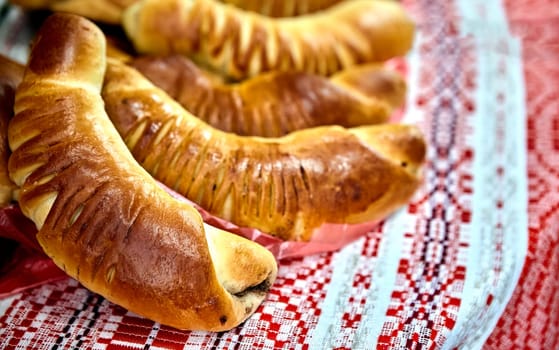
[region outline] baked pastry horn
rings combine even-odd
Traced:
[[[346,127],[382,123],[387,121],[394,110],[404,103],[406,92],[406,83],[402,76],[396,72],[384,68],[378,64],[370,64],[363,67],[348,69],[328,78],[309,73],[297,72],[269,72],[236,84],[227,84],[201,69],[193,62],[184,56],[174,54],[169,56],[144,56],[133,60],[131,64],[151,81],[180,103],[186,110],[216,128],[241,135],[276,137],[285,135],[296,130],[325,125],[338,125]]]
[[[381,218],[408,202],[420,182],[419,169],[424,160],[425,144],[422,134],[416,127],[396,124],[385,124],[347,129],[337,126],[326,126],[297,131],[280,138],[244,137],[215,129],[189,113],[163,91],[152,84],[141,73],[119,61],[110,59],[105,77],[103,96],[108,114],[135,157],[155,178],[195,202],[212,214],[241,226],[255,228],[287,240],[310,240],[314,230],[325,223],[359,223]]]
[[[216,0],[141,0],[126,10],[123,16],[123,27],[139,53],[160,54],[178,53],[186,55],[218,72],[239,80],[268,71],[291,70],[303,71],[327,76],[356,64],[385,61],[390,58],[406,54],[412,46],[415,28],[414,23],[399,2],[382,0],[357,0],[344,2],[312,15],[280,19],[263,16],[220,3]]]
[[[7,134],[8,126],[9,122],[13,115],[13,107],[15,90],[22,78],[24,68],[23,66],[7,57],[0,55],[0,209],[11,203],[14,198],[17,188],[14,183],[10,180],[8,170],[8,161],[10,153]]]
[[[105,113],[100,93],[106,66],[104,35],[95,25],[82,17],[66,14],[56,14],[48,18],[38,33],[23,80],[16,92],[15,113],[8,131],[10,146],[13,152],[9,160],[10,176],[21,189],[19,202],[22,212],[34,222],[38,229],[37,239],[47,255],[69,275],[81,282],[84,286],[131,311],[155,321],[181,329],[220,331],[234,327],[251,315],[263,300],[276,275],[277,265],[271,253],[260,245],[240,237],[203,224],[201,216],[191,205],[173,199],[133,158]]]
[[[138,0],[135,0],[53,0],[8,0],[12,3],[29,10],[49,10],[59,12],[67,12],[83,16],[96,21],[112,24],[120,24],[122,15],[125,8],[126,8]]]
[[[244,10],[251,11],[272,17],[287,17],[304,15],[325,9],[344,0],[220,0],[221,2],[233,5]]]

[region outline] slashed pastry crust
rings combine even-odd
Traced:
[[[13,110],[15,90],[23,75],[23,66],[7,57],[0,55],[0,208],[9,204],[14,198],[14,194],[17,188],[14,183],[10,180],[8,172],[8,161],[10,153],[7,131],[9,122],[13,115]]]
[[[103,96],[109,116],[137,160],[158,180],[197,203],[212,214],[241,226],[253,227],[286,240],[310,240],[314,229],[325,223],[358,223],[381,218],[409,201],[420,182],[419,169],[424,161],[425,143],[421,131],[410,125],[386,124],[346,129],[336,126],[320,127],[298,131],[280,138],[243,137],[215,129],[189,113],[164,92],[153,85],[138,71],[116,60],[110,60],[105,78]]]
[[[163,324],[182,329],[221,331],[237,326],[252,314],[265,297],[277,274],[277,265],[271,253],[258,244],[204,224],[198,212],[191,205],[175,200],[135,161],[105,113],[100,93],[106,68],[105,38],[99,28],[84,18],[68,14],[55,14],[47,19],[37,35],[23,79],[16,92],[15,115],[8,128],[9,143],[13,152],[9,160],[9,172],[12,179],[21,189],[19,204],[22,211],[38,227],[37,240],[47,255],[68,274],[93,291],[133,312]]]
[[[123,25],[128,36],[140,53],[164,55],[171,53],[184,54],[226,76],[239,80],[268,71],[289,70],[302,71],[327,76],[356,64],[378,62],[406,54],[413,44],[415,24],[400,4],[394,1],[372,0],[361,0],[347,1],[311,15],[278,19],[264,16],[223,4],[215,0],[141,0],[125,10],[123,17]]]
[[[377,64],[350,68],[329,78],[303,72],[269,72],[236,84],[229,84],[201,69],[194,62],[183,56],[177,54],[168,56],[145,56],[134,59],[130,64],[138,70],[157,86],[161,88],[191,113],[216,128],[241,135],[276,137],[285,135],[296,130],[325,125],[337,125],[348,127],[386,122],[394,110],[404,103],[406,92],[406,83],[402,76]]]

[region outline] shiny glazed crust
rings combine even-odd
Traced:
[[[14,96],[15,90],[23,75],[23,66],[0,54],[0,208],[6,206],[12,201],[16,185],[10,180],[8,172],[8,161],[10,153],[7,134],[8,126],[9,122],[13,115]]]
[[[233,5],[239,8],[272,17],[287,17],[298,16],[316,12],[320,10],[325,9],[344,0],[220,0],[221,2]]]
[[[61,12],[67,12],[83,16],[97,21],[114,24],[120,24],[123,10],[138,0],[10,0],[8,1],[27,9],[43,9]]]
[[[105,78],[103,96],[108,114],[135,157],[154,177],[198,204],[213,214],[241,226],[253,227],[287,240],[307,240],[311,238],[313,230],[324,223],[358,223],[383,217],[408,201],[420,182],[418,171],[425,156],[425,144],[421,133],[412,126],[388,124],[347,129],[335,126],[307,129],[295,132],[281,138],[244,137],[217,130],[190,114],[164,92],[154,86],[140,73],[118,61],[110,60]]]
[[[250,241],[203,224],[199,213],[191,206],[173,199],[133,158],[105,113],[100,92],[106,67],[104,36],[94,24],[80,17],[67,14],[55,14],[47,19],[37,36],[23,80],[16,92],[15,114],[8,131],[10,147],[14,150],[9,160],[9,175],[21,189],[19,204],[24,214],[35,222],[38,229],[37,239],[47,255],[61,268],[89,289],[130,310],[160,323],[182,329],[194,329],[218,331],[230,329],[245,320],[265,298],[266,292],[275,278],[277,267],[273,256],[264,248]]]
[[[177,55],[163,57],[147,56],[135,59],[131,64],[157,86],[164,90],[187,110],[212,126],[224,131],[245,135],[269,137],[283,136],[293,131],[323,125],[338,125],[346,127],[381,123],[387,121],[393,110],[403,104],[406,92],[406,83],[398,73],[385,69],[380,65],[372,64],[356,69],[351,68],[336,75],[330,79],[313,74],[297,72],[274,72],[266,73],[237,84],[228,84],[218,81],[215,77],[200,69],[186,57]]]
[[[139,53],[163,54],[178,53],[187,55],[217,71],[235,79],[243,79],[266,71],[293,70],[309,72],[327,76],[356,64],[383,61],[396,56],[404,55],[412,46],[415,28],[414,24],[401,5],[395,1],[377,0],[358,0],[343,2],[326,10],[310,15],[280,19],[267,17],[222,4],[214,0],[141,0],[124,11],[123,26]]]

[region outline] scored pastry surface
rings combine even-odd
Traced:
[[[381,218],[407,202],[420,183],[420,169],[425,157],[425,144],[422,134],[413,125],[385,124],[347,129],[336,126],[327,126],[297,131],[280,138],[244,137],[215,129],[189,113],[164,92],[153,85],[135,69],[115,60],[110,60],[103,90],[103,96],[109,116],[137,160],[158,180],[197,203],[212,214],[242,226],[252,227],[288,240],[309,240],[314,229],[325,223],[357,223]]]
[[[309,73],[297,72],[273,72],[265,73],[237,84],[229,84],[201,69],[192,61],[181,55],[172,55],[164,57],[144,56],[133,59],[130,63],[153,83],[165,91],[191,113],[216,128],[241,135],[272,137],[282,136],[296,130],[325,125],[337,125],[348,127],[386,122],[394,110],[403,104],[406,92],[406,82],[400,75],[377,64],[372,64],[348,69],[328,78]]]
[[[10,180],[8,170],[8,161],[10,153],[7,131],[9,122],[13,115],[14,96],[15,90],[23,75],[23,66],[7,57],[0,55],[0,208],[4,207],[11,203],[14,198],[17,188],[14,183]]]
[[[178,53],[186,55],[233,79],[244,79],[267,71],[288,70],[303,71],[327,76],[356,64],[382,61],[406,54],[412,46],[415,29],[414,23],[399,3],[394,1],[379,1],[363,0],[347,1],[311,15],[279,19],[263,16],[220,3],[215,0],[141,0],[125,10],[123,17],[123,27],[139,53],[159,54]]]
[[[191,206],[173,199],[133,158],[105,113],[100,93],[106,68],[105,41],[102,32],[91,22],[75,15],[55,14],[47,19],[37,35],[23,80],[16,92],[15,115],[8,129],[9,142],[13,152],[9,160],[10,176],[21,189],[19,204],[23,213],[34,221],[38,229],[37,238],[45,253],[67,273],[85,286],[133,312],[175,328],[219,331],[231,329],[251,315],[263,300],[277,273],[276,261],[269,251],[253,242],[204,224],[198,212]]]

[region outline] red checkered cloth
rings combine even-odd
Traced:
[[[412,53],[407,57],[409,95],[403,121],[419,125],[430,143],[424,184],[408,206],[375,227],[371,232],[340,250],[280,261],[279,276],[266,301],[244,324],[228,332],[218,333],[177,331],[137,316],[82,288],[76,281],[66,278],[34,287],[0,300],[0,348],[79,348],[102,349],[160,348],[257,349],[397,349],[510,348],[559,349],[558,274],[559,266],[557,170],[559,139],[559,49],[557,45],[559,10],[556,1],[506,1],[504,6],[495,1],[469,0],[442,1],[408,0],[403,2],[418,23],[418,36]],[[5,24],[0,31],[0,50],[16,57],[24,57],[14,31],[5,31]],[[7,16],[11,28],[16,28],[26,17],[11,9]]]

